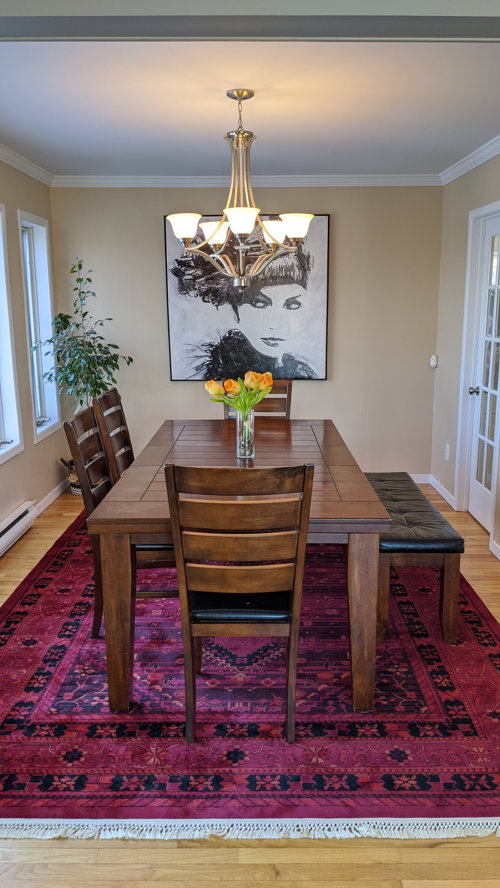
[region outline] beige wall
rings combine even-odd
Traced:
[[[363,468],[367,470],[404,469],[416,473],[430,472],[434,372],[429,367],[429,356],[435,351],[440,250],[442,188],[396,188],[259,189],[256,197],[263,211],[303,210],[331,214],[328,343],[328,381],[294,383],[293,415],[297,417],[332,417]],[[93,279],[98,298],[91,311],[97,316],[114,318],[107,335],[119,344],[122,353],[134,355],[134,364],[120,372],[119,382],[136,450],[142,447],[163,417],[215,417],[221,410],[209,401],[200,382],[170,382],[169,373],[163,226],[163,214],[185,209],[211,213],[224,206],[226,190],[112,189],[51,189],[56,281],[60,309],[71,294],[68,268],[77,255],[94,271]]]
[[[38,443],[34,443],[33,419],[29,371],[30,354],[28,349],[18,221],[17,209],[50,220],[50,194],[47,186],[5,164],[0,161],[0,201],[6,207],[6,240],[16,363],[24,450],[0,466],[0,520],[23,502],[35,499],[38,503],[65,478],[65,470],[58,462],[59,456],[66,452],[64,432],[60,429]]]
[[[500,157],[499,155],[446,186],[444,190],[441,269],[439,299],[437,349],[439,356],[439,365],[436,376],[433,428],[432,471],[435,478],[454,496],[455,492],[456,453],[460,376],[466,279],[469,212],[500,200]],[[494,538],[500,541],[500,485],[498,485],[497,498],[499,503],[497,509],[498,517]],[[450,461],[445,461],[445,443],[450,443]]]
[[[278,189],[258,192],[263,211],[306,209],[331,215],[328,335],[328,380],[299,382],[294,385],[293,416],[307,418],[327,416],[334,419],[364,470],[402,469],[427,474],[430,470],[434,374],[427,361],[435,350],[440,251],[442,188],[334,188],[330,189]],[[9,267],[24,445],[24,451],[0,467],[0,518],[26,499],[43,500],[66,477],[58,457],[69,454],[62,429],[35,445],[33,439],[24,302],[17,222],[17,208],[50,219],[57,310],[69,307],[72,296],[69,266],[78,255],[92,270],[97,299],[90,307],[94,317],[113,317],[105,331],[108,339],[118,342],[122,353],[134,355],[134,363],[120,372],[119,380],[136,449],[142,448],[163,417],[220,416],[220,409],[209,401],[200,382],[170,382],[169,373],[163,226],[163,214],[188,207],[209,213],[223,206],[226,190],[89,189],[49,188],[4,164],[0,164],[0,201],[6,205]]]

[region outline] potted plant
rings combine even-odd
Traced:
[[[116,384],[115,374],[118,370],[121,359],[127,365],[133,362],[133,357],[121,355],[116,344],[107,342],[99,331],[110,318],[94,320],[86,307],[88,298],[97,296],[91,288],[92,280],[90,270],[84,272],[82,260],[77,258],[70,269],[70,273],[75,276],[73,291],[75,295],[72,314],[61,312],[56,315],[52,323],[54,332],[52,337],[41,343],[36,343],[33,348],[50,346],[48,354],[52,353],[54,358],[54,366],[43,375],[50,382],[56,382],[59,392],[68,394],[77,408],[90,405],[93,398],[104,392],[112,385]],[[73,461],[60,458],[68,471],[71,493],[80,493],[78,479]]]
[[[71,314],[61,312],[56,315],[52,323],[54,331],[53,336],[40,345],[50,346],[54,357],[54,367],[43,375],[50,382],[55,381],[60,392],[64,392],[72,398],[74,404],[80,406],[89,406],[92,400],[117,382],[115,376],[121,360],[127,365],[133,362],[133,357],[121,355],[116,344],[107,342],[98,330],[113,318],[94,320],[86,307],[87,301],[90,297],[96,297],[96,293],[91,288],[92,281],[90,269],[84,273],[82,260],[76,259],[69,272],[75,276],[73,310]]]

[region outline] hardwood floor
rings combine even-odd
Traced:
[[[35,888],[85,888],[114,888],[118,885],[130,888],[187,888],[193,884],[212,885],[264,886],[273,883],[287,887],[330,888],[500,888],[500,837],[443,840],[399,840],[365,839],[335,840],[226,841],[221,839],[181,841],[77,840],[0,840],[0,886],[31,886]],[[81,499],[66,492],[42,514],[31,530],[0,559],[0,601],[5,599],[82,509]],[[500,563],[488,550],[488,536],[469,514],[454,512],[430,485],[422,485],[423,491],[466,539],[466,551],[462,559],[462,572],[500,621]]]
[[[20,538],[0,559],[0,605],[8,597],[21,581],[38,562],[43,555],[71,523],[83,510],[83,502],[81,496],[76,496],[67,491],[51,504],[38,518],[31,529]]]

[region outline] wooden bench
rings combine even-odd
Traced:
[[[391,521],[389,533],[380,535],[378,596],[377,603],[377,642],[384,639],[387,624],[390,575],[390,564],[404,566],[420,565],[441,567],[440,598],[440,613],[442,630],[445,641],[455,644],[457,618],[460,563],[460,555],[464,550],[464,540],[426,497],[406,472],[389,472],[385,473],[367,473],[366,476],[389,514]]]

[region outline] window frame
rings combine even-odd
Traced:
[[[54,366],[53,355],[47,354],[48,349],[40,346],[34,356],[32,345],[33,341],[44,341],[51,337],[53,332],[54,304],[51,269],[51,258],[48,220],[18,209],[19,235],[25,310],[27,346],[29,353],[29,372],[34,443],[41,441],[62,427],[59,392],[56,382],[47,382],[42,375]],[[25,230],[29,230],[30,261],[28,270],[25,251]],[[45,409],[46,417],[38,416],[38,404]],[[37,379],[42,391],[37,393]]]
[[[0,358],[0,441],[5,433],[6,438],[11,435],[12,441],[4,445],[0,444],[0,466],[24,450],[22,432],[18,385],[18,380],[12,311],[10,280],[8,262],[6,223],[6,209],[4,204],[0,202],[0,315],[3,321],[0,336],[1,353]]]

